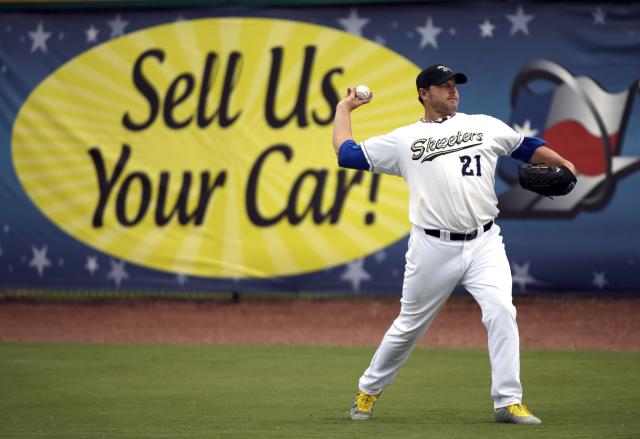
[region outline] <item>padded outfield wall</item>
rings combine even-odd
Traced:
[[[398,294],[401,284],[408,235],[407,190],[399,178],[338,169],[331,144],[331,127],[336,103],[350,85],[367,84],[375,93],[375,102],[353,114],[355,138],[362,140],[416,120],[422,115],[415,91],[415,74],[428,63],[445,63],[468,75],[469,83],[461,87],[461,112],[492,114],[527,135],[541,136],[576,164],[579,184],[569,196],[550,199],[522,191],[517,184],[517,163],[511,158],[501,159],[496,176],[502,231],[511,263],[515,293],[550,292],[585,292],[593,294],[640,294],[640,212],[637,195],[640,184],[640,111],[636,102],[640,65],[640,4],[514,3],[490,2],[477,3],[317,4],[268,6],[261,2],[232,6],[202,1],[180,7],[174,2],[161,2],[162,9],[140,1],[134,9],[118,3],[89,7],[3,7],[0,16],[0,289],[216,291],[283,291]]]

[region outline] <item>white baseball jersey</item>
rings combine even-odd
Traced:
[[[475,229],[492,220],[498,215],[497,198],[494,187],[496,167],[498,156],[511,154],[523,142],[523,136],[498,119],[485,115],[457,114],[441,122],[418,122],[397,129],[387,134],[373,137],[360,143],[372,172],[402,176],[407,182],[410,196],[409,221],[420,228],[464,232]]]

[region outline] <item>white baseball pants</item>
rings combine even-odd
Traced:
[[[522,401],[522,390],[519,375],[519,336],[516,320],[516,310],[512,303],[512,278],[499,227],[494,224],[486,233],[480,228],[476,239],[469,241],[449,241],[426,235],[422,228],[412,227],[407,254],[400,313],[385,335],[368,368],[359,380],[359,389],[368,394],[378,394],[390,384],[422,335],[428,328],[458,283],[464,285],[480,306],[482,313],[482,321],[488,332],[488,346],[492,372],[492,385],[491,392],[495,409]]]

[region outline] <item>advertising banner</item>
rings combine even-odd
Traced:
[[[501,158],[496,174],[501,226],[511,264],[515,294],[535,291],[640,292],[640,238],[635,230],[640,221],[636,190],[640,185],[640,112],[635,104],[640,68],[640,5],[608,5],[483,3],[467,5],[419,4],[346,7],[256,8],[211,7],[195,9],[6,11],[0,15],[0,289],[99,289],[197,291],[283,291],[365,293],[400,293],[409,226],[407,185],[401,178],[339,168],[332,145],[332,126],[336,105],[349,87],[364,83],[374,91],[373,103],[353,113],[353,132],[357,142],[414,122],[424,114],[415,89],[415,77],[422,68],[435,62],[450,65],[467,75],[470,83],[460,86],[461,112],[493,115],[528,136],[539,136],[576,165],[579,181],[571,195],[550,199],[519,188],[516,159]]]

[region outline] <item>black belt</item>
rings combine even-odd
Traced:
[[[453,232],[449,234],[449,240],[458,241],[465,241],[472,240],[476,238],[478,234],[478,230],[477,229],[472,232],[467,234],[461,233],[453,233]],[[425,233],[428,235],[439,238],[441,237],[441,231],[433,229],[424,229]],[[488,231],[493,225],[493,221],[490,221],[482,226],[484,232]]]

